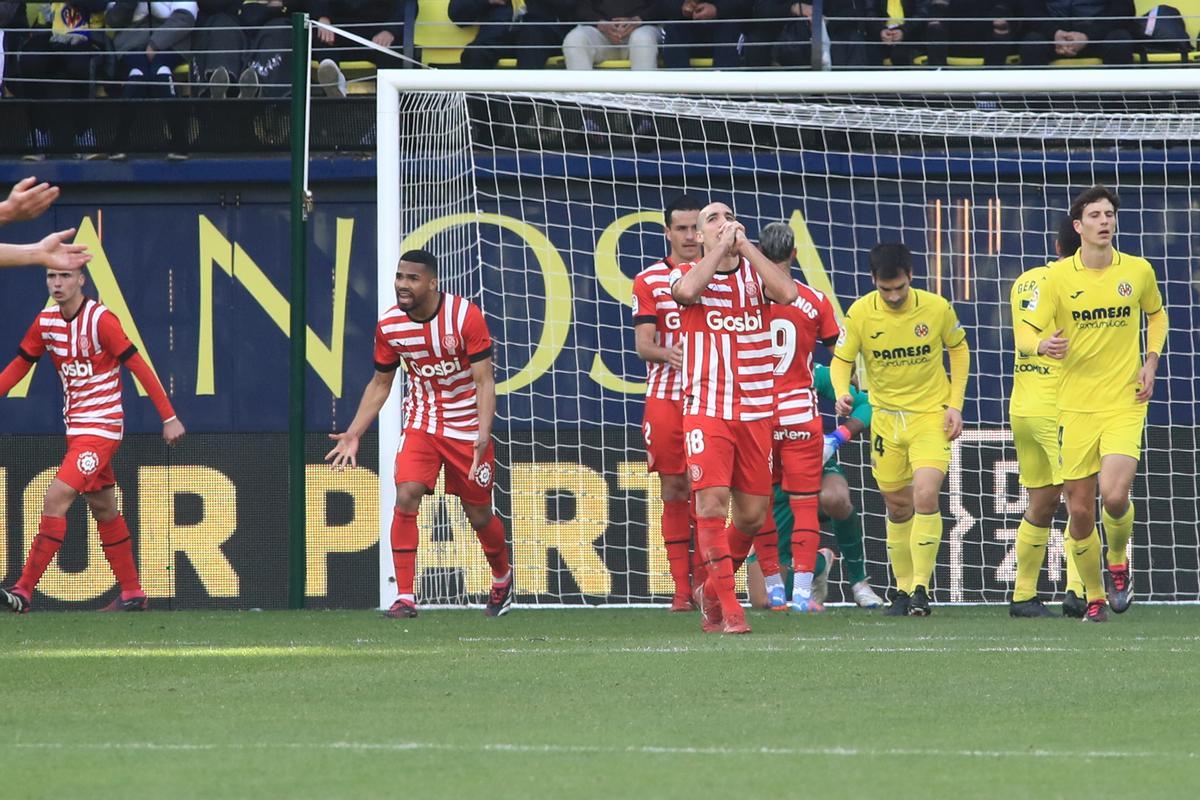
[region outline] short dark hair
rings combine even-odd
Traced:
[[[435,256],[428,251],[421,249],[415,249],[404,252],[400,257],[400,261],[421,264],[433,275],[437,275],[437,260]]]
[[[899,277],[903,274],[911,277],[913,269],[911,252],[907,246],[901,243],[879,243],[872,248],[869,254],[869,262],[872,275],[875,280],[892,280]]]
[[[795,234],[787,223],[779,221],[768,224],[760,231],[759,242],[759,248],[768,259],[775,263],[781,263],[790,260],[795,247]]]
[[[666,227],[670,227],[673,213],[677,211],[699,211],[703,208],[698,200],[687,194],[682,194],[666,206],[664,210],[664,220]]]
[[[1081,220],[1084,208],[1092,203],[1107,199],[1112,205],[1115,212],[1120,206],[1119,199],[1115,193],[1106,186],[1097,184],[1081,192],[1073,201],[1069,210],[1069,216],[1071,220]]]
[[[1069,216],[1065,216],[1059,226],[1057,234],[1057,243],[1061,257],[1066,257],[1075,253],[1081,247],[1081,237],[1074,227],[1074,220]]]

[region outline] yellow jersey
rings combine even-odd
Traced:
[[[943,360],[944,349],[962,345],[966,335],[950,303],[941,296],[912,287],[904,308],[893,312],[875,290],[851,305],[845,316],[843,329],[835,350],[836,357],[852,364],[861,353],[864,359],[870,382],[870,396],[873,407],[887,410],[920,413],[944,410],[951,402],[951,386]]]
[[[1048,274],[1027,305],[1024,320],[1044,337],[1061,328],[1069,342],[1068,353],[1062,362],[1057,409],[1075,412],[1096,412],[1124,410],[1138,405],[1135,397],[1137,377],[1142,364],[1141,349],[1142,313],[1155,314],[1164,307],[1152,266],[1145,259],[1113,250],[1111,265],[1097,270],[1083,266],[1079,252],[1049,265]]]
[[[1016,349],[1009,413],[1013,416],[1038,417],[1054,417],[1057,413],[1056,396],[1060,378],[1061,364],[1058,360],[1040,355],[1024,356]],[[1049,272],[1049,266],[1039,266],[1026,271],[1016,279],[1010,292],[1010,300],[1014,329],[1021,324],[1030,303]]]

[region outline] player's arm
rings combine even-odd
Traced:
[[[962,414],[970,368],[970,352],[965,331],[962,327],[952,306],[947,304],[945,308],[942,335],[942,342],[946,349],[949,363],[950,397],[945,413],[944,429],[949,440],[953,441],[961,435],[963,423]]]
[[[672,295],[676,302],[685,306],[697,303],[708,284],[724,261],[736,252],[738,232],[741,226],[734,222],[727,222],[719,230],[716,241],[706,246],[703,257],[681,277],[673,280],[671,287]]]
[[[330,434],[329,438],[337,443],[325,456],[325,461],[332,461],[331,466],[339,472],[347,466],[357,467],[356,456],[361,436],[370,426],[388,399],[394,380],[396,370],[401,364],[397,360],[394,364],[383,365],[377,364],[375,373],[365,388],[355,416],[345,433],[337,434]]]
[[[496,392],[493,365],[489,349],[484,357],[471,361],[471,376],[475,385],[477,412],[479,420],[479,430],[474,446],[473,461],[467,477],[474,479],[491,438],[496,408]]]
[[[861,345],[856,323],[849,314],[843,321],[842,332],[838,339],[830,369],[830,378],[835,395],[836,413],[840,416],[848,416],[853,406],[853,397],[850,393],[851,381],[854,364],[860,352]]]
[[[738,252],[749,261],[751,266],[762,280],[764,293],[771,301],[786,305],[796,300],[798,292],[795,282],[787,272],[769,259],[741,232],[737,238]]]
[[[35,219],[47,210],[60,194],[60,189],[45,182],[38,183],[36,177],[31,176],[23,179],[14,186],[6,200],[0,202],[0,225]]]
[[[635,347],[638,357],[644,361],[655,363],[666,363],[677,369],[682,369],[682,346],[678,344],[672,348],[663,347],[657,343],[657,319],[648,322],[635,319]]]
[[[1038,289],[1024,317],[1015,324],[1015,344],[1019,354],[1025,358],[1034,354],[1043,355],[1060,360],[1066,357],[1069,347],[1069,340],[1061,336],[1064,330],[1052,328],[1057,308],[1057,293],[1054,286],[1053,272],[1051,273]]]
[[[100,318],[98,325],[98,333],[102,346],[111,353],[115,353],[119,362],[133,373],[146,391],[154,405],[163,423],[163,437],[168,445],[174,445],[187,432],[179,420],[163,386],[155,372],[139,353],[136,346],[129,340],[116,316],[110,310]]]
[[[39,265],[48,269],[68,270],[79,269],[85,266],[92,258],[85,245],[66,242],[76,233],[74,228],[50,234],[38,243],[18,245],[0,243],[0,268]]]
[[[1152,291],[1144,294],[1141,307],[1147,311],[1146,356],[1139,374],[1136,398],[1139,402],[1148,402],[1153,393],[1154,382],[1160,355],[1165,345],[1169,324],[1167,313],[1152,273],[1149,279]]]
[[[37,359],[30,358],[22,350],[7,366],[0,374],[0,397],[4,397],[29,373]]]

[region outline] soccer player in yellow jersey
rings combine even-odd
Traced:
[[[865,362],[874,412],[872,423],[872,471],[887,506],[887,549],[898,589],[886,615],[929,616],[928,592],[942,535],[939,496],[951,456],[950,443],[962,432],[962,412],[970,362],[966,335],[950,303],[938,295],[911,287],[912,255],[904,244],[877,244],[868,255],[876,290],[857,300],[847,312],[830,374],[838,397],[837,414],[846,416],[853,406],[849,389],[854,361],[861,355]],[[943,361],[943,352],[949,357],[949,378]]]
[[[1040,617],[1055,616],[1037,596],[1037,581],[1045,556],[1050,526],[1060,503],[1062,491],[1058,452],[1056,396],[1062,364],[1051,358],[1034,354],[1016,353],[1009,412],[1021,483],[1028,493],[1028,504],[1018,529],[1016,540],[1016,578],[1009,611],[1012,617]],[[1049,266],[1038,266],[1024,272],[1014,282],[1010,294],[1014,330],[1019,332],[1024,314],[1049,272]],[[1069,547],[1069,533],[1064,532],[1064,554],[1067,565],[1067,588],[1063,606],[1064,615],[1079,618],[1085,614],[1084,591]],[[1080,238],[1070,217],[1065,215],[1057,235],[1056,248],[1059,259],[1080,249]]]
[[[1107,621],[1107,602],[1094,509],[1098,485],[1106,534],[1109,588],[1114,612],[1125,612],[1132,598],[1132,583],[1127,560],[1127,546],[1133,529],[1134,509],[1129,494],[1138,463],[1147,405],[1153,393],[1156,370],[1169,325],[1152,266],[1144,259],[1117,251],[1111,246],[1119,203],[1117,196],[1104,186],[1094,186],[1077,196],[1069,212],[1083,244],[1078,252],[1051,265],[1046,279],[1029,304],[1017,337],[1018,352],[1043,355],[1062,361],[1062,371],[1057,399],[1060,463],[1070,521],[1071,544],[1088,599],[1085,621]],[[1145,360],[1141,359],[1141,314],[1147,319]]]

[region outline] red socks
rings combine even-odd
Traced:
[[[30,598],[37,584],[48,566],[61,547],[66,534],[67,522],[65,517],[42,516],[38,534],[34,537],[30,551],[21,576],[14,587]]]
[[[109,521],[97,524],[103,551],[113,573],[120,585],[122,599],[145,596],[139,581],[137,568],[133,553],[131,537],[122,514]]]
[[[677,595],[686,595],[690,592],[689,573],[690,566],[691,524],[690,503],[686,500],[664,502],[661,520],[661,528],[671,574]]]
[[[697,525],[698,548],[703,554],[705,564],[708,574],[705,586],[706,596],[710,591],[718,598],[724,615],[738,614],[741,610],[736,598],[733,566],[723,518],[699,518]]]
[[[508,576],[510,569],[510,565],[506,541],[506,535],[503,524],[497,516],[493,515],[485,527],[475,532],[490,566],[493,578],[501,580]],[[413,531],[416,530],[414,521]]]
[[[418,515],[401,512],[397,507],[394,511],[391,532],[391,543],[397,593],[402,596],[407,595],[414,596],[415,568],[416,555],[419,536],[416,521]]]
[[[778,534],[772,513],[768,510],[762,529],[754,536],[754,548],[763,576],[768,577],[780,574],[778,547]]]
[[[820,537],[818,515],[818,497],[814,495],[807,496],[791,496],[789,502],[795,518],[795,525],[792,536],[792,564],[793,572],[814,572]]]
[[[725,529],[725,533],[731,555],[733,571],[736,575],[737,570],[741,568],[753,546],[755,540],[753,536],[745,534],[730,523]]]

